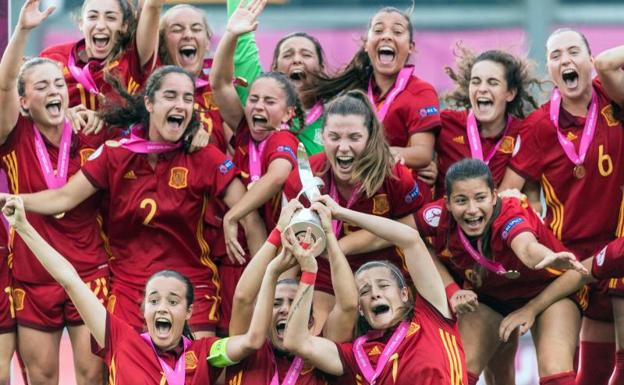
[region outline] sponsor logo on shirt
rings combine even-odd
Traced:
[[[123,177],[125,179],[135,180],[138,178],[133,170],[129,170],[131,171],[126,172]]]
[[[598,266],[602,266],[604,262],[605,257],[607,248],[607,246],[605,246],[596,257],[596,262]]]
[[[380,346],[375,345],[368,354],[370,356],[376,355],[380,355],[382,353],[379,347]]]
[[[389,203],[388,201],[387,194],[379,194],[373,197],[373,208],[372,213],[376,215],[383,215],[389,212]]]
[[[223,174],[225,174],[229,171],[234,167],[234,163],[231,160],[227,159],[219,166],[219,172]]]
[[[425,117],[439,114],[439,111],[437,107],[435,106],[427,106],[429,107],[424,107],[420,109],[419,113],[421,117]]]
[[[421,328],[421,327],[418,323],[414,322],[411,322],[407,333],[407,337],[408,337],[414,334],[420,330]]]
[[[277,151],[280,152],[285,152],[289,154],[295,160],[297,160],[297,158],[294,152],[290,146],[281,145],[277,147]]]
[[[181,189],[187,187],[187,182],[188,170],[184,167],[173,167],[170,171],[169,186],[176,189]]]
[[[406,203],[410,203],[419,196],[419,188],[417,183],[414,183],[414,186],[412,190],[406,195],[404,199]]]
[[[100,156],[103,151],[103,145],[101,145],[86,159],[89,161],[96,159]]]
[[[508,221],[505,226],[502,233],[502,238],[506,241],[512,229],[518,225],[524,222],[524,219],[519,217],[515,217]]]
[[[442,210],[443,209],[439,206],[432,206],[423,211],[423,218],[428,225],[432,227],[438,227]]]
[[[567,135],[567,139],[571,141],[575,140],[579,137],[578,136],[571,132],[568,132]]]
[[[457,143],[464,144],[465,144],[465,139],[463,135],[459,135],[461,136],[454,137],[452,140]]]

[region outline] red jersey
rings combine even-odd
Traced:
[[[367,213],[394,219],[399,219],[416,212],[422,204],[422,198],[419,187],[416,183],[409,169],[405,165],[396,164],[393,169],[394,176],[387,177],[382,186],[373,197],[368,198],[362,193],[353,201],[350,208],[356,211]],[[354,271],[363,264],[371,260],[388,259],[406,270],[401,252],[395,246],[382,250],[349,256],[348,260]],[[320,153],[310,157],[310,162],[313,173],[324,181],[324,186],[320,188],[321,194],[329,194],[333,179],[333,174],[324,153]],[[302,188],[297,167],[291,173],[284,186],[284,194],[288,200],[295,198]],[[319,280],[317,284],[317,289],[322,289],[329,279],[330,288],[329,263],[326,258],[319,258]],[[359,230],[357,227],[344,223],[337,237],[340,238],[352,232]],[[347,207],[349,199],[339,195],[335,199],[341,206]]]
[[[521,145],[518,152],[511,160],[510,167],[525,178],[541,182],[548,208],[545,218],[545,222],[565,245],[575,251],[580,258],[588,257],[615,237],[624,235],[624,202],[622,198],[622,185],[624,185],[624,126],[613,116],[614,108],[599,81],[593,80],[593,87],[598,97],[598,116],[595,135],[589,147],[584,163],[586,174],[581,180],[573,175],[574,164],[569,159],[558,141],[556,128],[551,122],[549,116],[550,101],[534,112],[525,121],[526,127],[521,130]],[[561,106],[559,124],[561,131],[574,145],[577,153],[586,119],[572,116]]]
[[[203,236],[203,216],[210,200],[219,198],[237,174],[234,164],[212,144],[192,154],[188,154],[181,150],[161,154],[155,168],[151,167],[145,154],[138,154],[121,147],[106,144],[93,154],[83,168],[84,173],[94,186],[108,190],[110,201],[108,225],[111,248],[115,257],[110,263],[111,271],[115,277],[115,283],[120,282],[140,290],[152,274],[164,269],[174,269],[188,277],[196,285],[219,285],[216,267],[211,259],[211,246]]]
[[[293,361],[293,356],[282,353],[275,354],[274,351],[268,340],[260,349],[237,364],[226,368],[226,385],[269,385],[275,373],[275,367],[277,366],[279,382],[281,385]],[[293,385],[326,385],[327,383],[323,373],[307,364],[304,364],[299,376]]]
[[[299,142],[295,135],[288,131],[275,131],[266,140],[266,144],[260,157],[261,171],[261,176],[266,173],[271,162],[276,159],[284,159],[288,161],[294,169],[297,169],[297,158],[296,153]],[[246,119],[243,118],[237,130],[236,135],[235,153],[233,158],[234,162],[240,169],[243,182],[247,186],[251,182],[250,178],[249,155],[249,144],[252,139]],[[277,223],[281,209],[281,193],[278,193],[264,204],[263,208],[259,211],[264,220],[268,233],[272,230]]]
[[[130,326],[115,316],[107,313],[105,347],[99,347],[96,342],[92,340],[92,351],[103,358],[109,370],[109,383],[119,385],[143,385],[166,384],[166,377],[153,347],[146,341]],[[184,351],[185,357],[185,385],[207,385],[214,384],[221,370],[210,366],[206,361],[213,343],[220,339],[216,337],[205,337],[191,342],[190,346]],[[181,347],[179,352],[159,352],[159,356],[173,368],[182,351]]]
[[[196,87],[195,92],[195,104],[194,108],[198,111],[198,117],[204,128],[210,135],[210,143],[213,144],[224,153],[227,153],[227,141],[225,135],[223,124],[223,120],[216,105],[214,104],[212,90],[209,83],[204,84],[206,85]],[[208,82],[208,76],[202,72],[198,78],[202,81]]]
[[[107,64],[101,61],[95,60],[90,61],[89,68],[94,82],[101,94],[109,97],[120,98],[110,84],[104,80],[104,74],[108,72],[119,79],[121,83],[130,94],[135,93],[150,73],[141,67],[135,42],[131,42],[118,59]],[[76,61],[76,66],[83,68],[87,63],[81,62],[79,53],[85,51],[85,44],[84,39],[77,42],[57,45],[49,47],[41,52],[40,56],[55,60],[63,65],[63,71],[68,88],[69,96],[69,106],[72,107],[81,104],[92,110],[98,110],[101,102],[96,95],[91,94],[84,86],[75,79],[69,70],[68,65],[70,54],[73,54]]]
[[[437,155],[438,175],[435,190],[435,196],[440,199],[445,193],[444,181],[447,171],[452,164],[466,158],[471,158],[471,153],[466,126],[468,110],[447,110],[441,112],[442,127],[436,140],[435,149]],[[490,138],[480,137],[484,159],[490,154],[501,139],[502,141],[499,147],[489,161],[488,166],[493,176],[496,187],[502,180],[515,148],[522,120],[512,118],[511,123],[505,132],[496,137]]]
[[[542,222],[532,209],[523,207],[516,198],[504,198],[497,203],[489,226],[482,237],[484,255],[491,260],[501,263],[506,270],[517,270],[521,276],[517,279],[510,279],[488,271],[477,263],[464,247],[457,233],[457,224],[448,211],[443,200],[433,202],[420,209],[416,216],[417,226],[422,236],[433,236],[435,252],[453,276],[468,283],[471,289],[480,295],[484,295],[499,301],[514,301],[525,302],[536,296],[561,273],[551,269],[535,270],[530,269],[519,259],[511,248],[511,243],[516,236],[523,232],[531,232],[539,242],[555,252],[567,250]],[[476,249],[476,239],[470,241]]]
[[[95,194],[65,214],[63,218],[57,219],[53,216],[46,216],[27,212],[28,220],[41,236],[73,265],[85,281],[105,270],[108,257],[105,251],[97,215],[101,198],[101,194]],[[49,189],[41,170],[35,148],[35,140],[33,132],[33,122],[27,118],[19,117],[16,125],[4,144],[0,147],[1,167],[7,173],[10,193],[15,194],[32,193]],[[19,236],[14,233],[10,238],[9,247],[13,257],[13,275],[17,280],[33,283],[56,283]],[[68,172],[69,177],[78,172],[87,159],[102,142],[106,134],[104,131],[99,135],[72,134]],[[58,147],[48,142],[42,135],[52,166],[56,167],[58,155]]]
[[[444,317],[424,299],[418,296],[414,308],[414,314],[407,335],[390,359],[376,381],[376,385],[468,385],[464,353],[456,321]],[[368,384],[358,367],[353,348],[353,343],[336,343],[345,373],[339,378],[338,383],[343,384]],[[377,362],[392,333],[388,332],[381,339],[367,341],[363,346],[373,368],[377,368]]]

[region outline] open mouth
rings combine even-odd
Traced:
[[[482,112],[488,112],[493,106],[493,101],[490,99],[482,97],[478,97],[480,98],[477,98],[477,109]]]
[[[383,64],[388,64],[392,63],[394,59],[396,54],[394,49],[388,46],[384,46],[379,48],[377,52],[378,54],[379,61]]]
[[[171,321],[165,318],[161,317],[155,319],[155,330],[158,336],[161,336],[168,335],[171,329],[172,325]]]
[[[59,100],[55,100],[46,104],[45,107],[49,114],[55,116],[60,114],[61,110],[61,101]]]
[[[567,88],[575,88],[578,84],[579,75],[578,74],[574,69],[567,69],[563,71],[562,75],[562,79]]]
[[[289,74],[289,78],[294,81],[301,81],[305,80],[306,75],[304,70],[300,69],[295,69]]]
[[[185,45],[180,48],[179,52],[184,62],[188,63],[190,62],[194,62],[196,58],[197,52],[197,48],[193,46],[187,45]]]
[[[345,170],[347,170],[351,167],[353,163],[355,158],[352,156],[337,156],[336,158],[336,162],[339,168]]]
[[[184,117],[181,115],[169,115],[167,118],[167,122],[173,125],[177,126],[177,128],[181,127],[184,121]]]
[[[265,116],[259,115],[253,115],[252,118],[252,122],[254,126],[256,126],[264,128],[269,128],[268,125],[268,120]]]
[[[386,313],[390,311],[390,307],[388,305],[384,304],[379,304],[381,305],[374,306],[372,309],[373,314],[376,316],[378,316]]]
[[[279,321],[278,321],[275,327],[277,336],[280,338],[283,338],[284,333],[286,326],[286,320],[281,320]]]
[[[470,218],[466,218],[465,217],[464,222],[466,225],[468,230],[474,231],[480,229],[484,222],[484,217],[482,216],[478,216],[480,217]]]
[[[107,47],[110,41],[110,37],[108,35],[102,34],[94,34],[92,40],[94,44],[95,48],[101,50]]]

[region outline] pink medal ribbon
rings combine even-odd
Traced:
[[[589,146],[593,139],[595,132],[597,120],[598,106],[597,94],[592,89],[592,97],[585,123],[579,148],[579,153],[577,154],[573,143],[562,134],[559,128],[559,118],[561,99],[560,91],[555,88],[552,93],[550,109],[550,120],[557,130],[557,136],[560,144],[569,159],[577,166],[583,165]]]
[[[207,75],[212,67],[213,59],[209,58],[203,60],[202,73]],[[195,79],[195,85],[196,89],[201,88],[203,88],[209,84],[209,80],[201,79],[198,75]]]
[[[69,56],[68,61],[68,68],[74,79],[80,83],[89,93],[95,95],[99,94],[99,90],[89,69],[91,62],[87,63],[83,68],[77,67],[73,49]]]
[[[381,108],[377,113],[379,119],[382,123],[391,105],[396,98],[406,87],[410,77],[414,71],[413,67],[409,66],[402,69],[399,73],[393,87],[389,92]],[[368,89],[368,97],[373,106],[377,106],[376,105],[373,94],[372,75],[370,80],[369,78]]]
[[[380,331],[371,331],[364,335],[357,338],[353,344],[353,350],[357,364],[362,374],[370,385],[374,385],[376,380],[383,370],[385,366],[406,336],[409,329],[410,322],[406,321],[402,321],[397,328],[384,348],[377,363],[377,367],[373,369],[366,352],[364,351],[363,346],[368,339],[382,337],[380,336],[384,333]]]
[[[59,188],[66,184],[68,177],[69,156],[71,144],[72,130],[69,120],[65,120],[58,152],[57,166],[56,171],[53,169],[51,161],[43,139],[41,134],[37,127],[33,125],[34,138],[36,155],[39,161],[40,167],[45,179],[47,187],[51,189]]]
[[[478,247],[479,251],[475,250],[468,239],[461,229],[461,227],[457,224],[457,233],[464,248],[475,261],[479,264],[484,267],[488,270],[498,275],[503,276],[510,279],[515,279],[519,277],[520,273],[515,270],[508,270],[504,268],[502,264],[490,260],[483,256],[481,251],[482,249],[482,241],[480,238],[478,241]]]
[[[331,197],[335,202],[339,203],[339,195],[334,180],[333,173],[331,176],[330,191],[329,193]],[[360,188],[358,184],[354,188],[354,190],[347,203],[346,208],[350,209],[353,204],[358,197]],[[332,225],[333,231],[336,237],[339,237],[342,227],[342,221],[332,219]]]
[[[140,336],[151,346],[164,372],[168,385],[184,385],[185,379],[185,352],[192,342],[186,337],[182,335],[183,341],[183,351],[176,363],[175,368],[171,368],[158,354],[154,345],[148,333],[142,333]]]
[[[291,385],[295,384],[302,370],[304,364],[303,360],[299,357],[295,357],[288,370],[284,379],[282,383],[280,384],[279,379],[279,373],[277,365],[275,358],[273,358],[275,370],[274,374],[270,383],[270,385]]]
[[[168,152],[180,148],[183,144],[180,142],[176,143],[151,141],[141,138],[138,134],[143,131],[142,125],[134,125],[130,127],[130,138],[124,138],[119,141],[121,147],[125,148],[135,153],[145,154],[150,153],[159,153]]]
[[[324,110],[323,104],[321,102],[317,102],[308,112],[306,115],[305,122],[306,127],[314,122],[323,114]]]
[[[483,161],[488,164],[500,147],[511,124],[512,120],[511,116],[508,117],[506,125],[501,137],[484,160],[483,151],[476,118],[472,110],[468,114],[466,125],[467,135],[471,153],[471,158]]]
[[[267,143],[268,137],[266,138],[256,145],[250,136],[248,147],[249,157],[249,168],[250,182],[254,182],[261,178],[262,172],[262,156],[265,147]]]

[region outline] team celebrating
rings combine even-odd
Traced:
[[[16,352],[29,385],[59,385],[59,344],[64,327],[70,336],[77,384],[244,385],[250,384],[475,385],[483,374],[488,385],[515,385],[515,358],[519,337],[531,330],[541,385],[624,385],[624,71],[624,45],[593,56],[584,34],[569,28],[556,29],[546,40],[546,71],[553,86],[548,102],[540,106],[536,97],[545,85],[529,60],[502,50],[474,51],[458,43],[455,64],[444,68],[456,87],[443,98],[447,107],[441,111],[437,92],[409,61],[415,50],[410,14],[390,6],[379,9],[371,18],[360,47],[349,63],[336,72],[329,71],[321,43],[307,32],[288,33],[275,46],[270,70],[263,70],[254,33],[267,0],[227,0],[228,23],[211,60],[206,57],[213,33],[202,10],[186,3],[163,10],[165,0],[84,0],[77,19],[83,39],[45,48],[38,57],[23,59],[31,34],[55,9],[27,0],[0,63],[0,166],[7,176],[9,193],[0,193],[0,207],[10,226],[0,237],[0,385],[9,384],[11,358]],[[305,211],[317,218],[319,235],[310,226],[296,233],[291,225]],[[310,194],[306,179],[311,172],[319,194]]]

